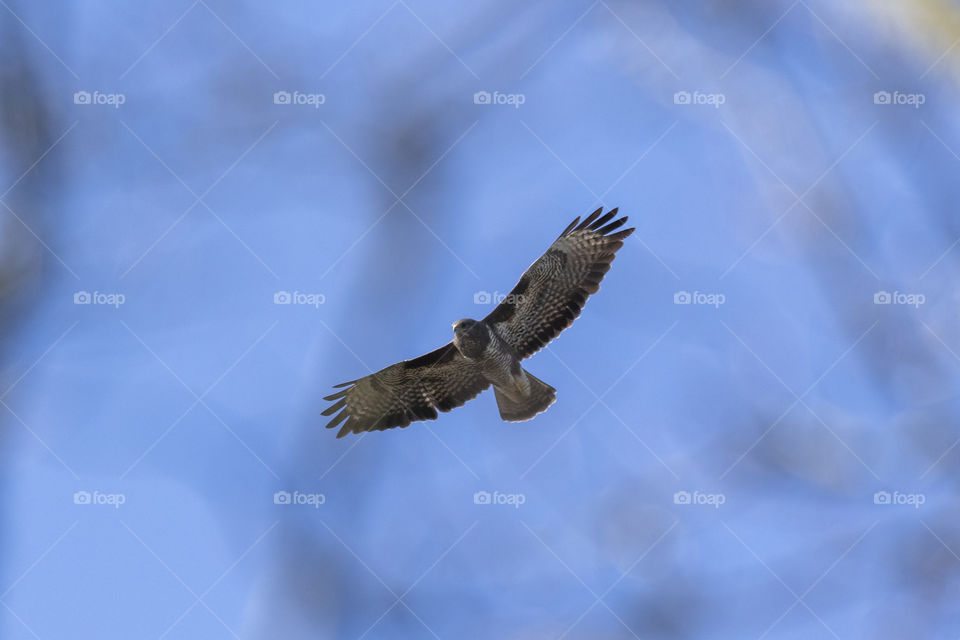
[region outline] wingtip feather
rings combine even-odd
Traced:
[[[326,428],[330,429],[334,428],[349,417],[348,409],[343,408],[339,414],[334,417],[327,423]]]
[[[615,209],[608,212],[593,222],[588,228],[595,231],[605,224],[615,215],[617,210]]]
[[[572,230],[576,227],[580,220],[578,215],[567,227],[560,235],[560,238],[568,234]]]
[[[587,229],[589,225],[593,223],[602,211],[602,207],[598,208],[589,215],[583,221],[575,230],[582,230]]]
[[[614,230],[622,226],[627,222],[628,218],[625,216],[597,229],[597,233],[601,235],[605,235]]]
[[[352,432],[356,432],[355,428],[358,424],[358,420],[354,416],[350,416],[344,424],[338,433],[336,437],[339,439]]]
[[[323,397],[323,400],[328,401],[333,401],[337,400],[346,396],[349,391],[348,389],[344,389],[344,390],[336,392],[327,396]]]
[[[342,398],[323,411],[322,410],[321,415],[325,416],[329,416],[345,406],[346,402],[346,398]]]

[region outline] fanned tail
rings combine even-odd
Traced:
[[[530,384],[530,393],[525,397],[519,400],[513,400],[498,387],[494,386],[495,395],[500,413],[501,418],[506,421],[515,422],[528,420],[547,409],[556,399],[556,389],[525,371]]]

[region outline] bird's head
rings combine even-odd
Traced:
[[[465,335],[470,333],[477,325],[477,321],[470,319],[459,319],[451,325],[456,335]]]
[[[491,340],[486,324],[470,319],[462,319],[452,324],[454,335],[454,344],[463,356],[468,359],[480,358]]]

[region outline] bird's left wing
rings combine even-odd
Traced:
[[[575,219],[545,253],[528,268],[512,291],[485,319],[514,349],[520,358],[525,358],[542,348],[578,317],[589,295],[596,292],[624,239],[633,232],[633,228],[613,232],[627,221],[626,216],[609,222],[618,213],[616,208],[601,216],[602,208],[596,210],[580,223],[579,217]]]
[[[452,342],[442,347],[415,359],[400,362],[360,379],[334,386],[347,387],[323,399],[335,402],[321,413],[326,417],[338,412],[326,426],[332,428],[344,423],[337,436],[342,438],[345,434],[408,426],[411,422],[436,419],[439,411],[446,412],[463,405],[488,387],[490,383],[481,375],[477,366],[463,358]]]

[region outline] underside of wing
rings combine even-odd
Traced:
[[[342,424],[338,438],[349,434],[407,426],[416,421],[437,419],[438,411],[445,412],[461,406],[487,388],[490,383],[481,375],[478,367],[461,356],[453,344],[449,344],[415,359],[398,363],[360,379],[334,386],[342,390],[323,398],[334,403],[321,413],[325,416],[335,415],[326,428],[334,428]]]
[[[579,316],[589,296],[596,292],[625,238],[633,232],[633,228],[617,231],[627,220],[627,216],[611,221],[618,213],[616,207],[603,215],[601,207],[583,220],[575,219],[540,258],[531,265],[511,292],[497,308],[485,318],[512,346],[520,358],[528,357],[547,344]]]

